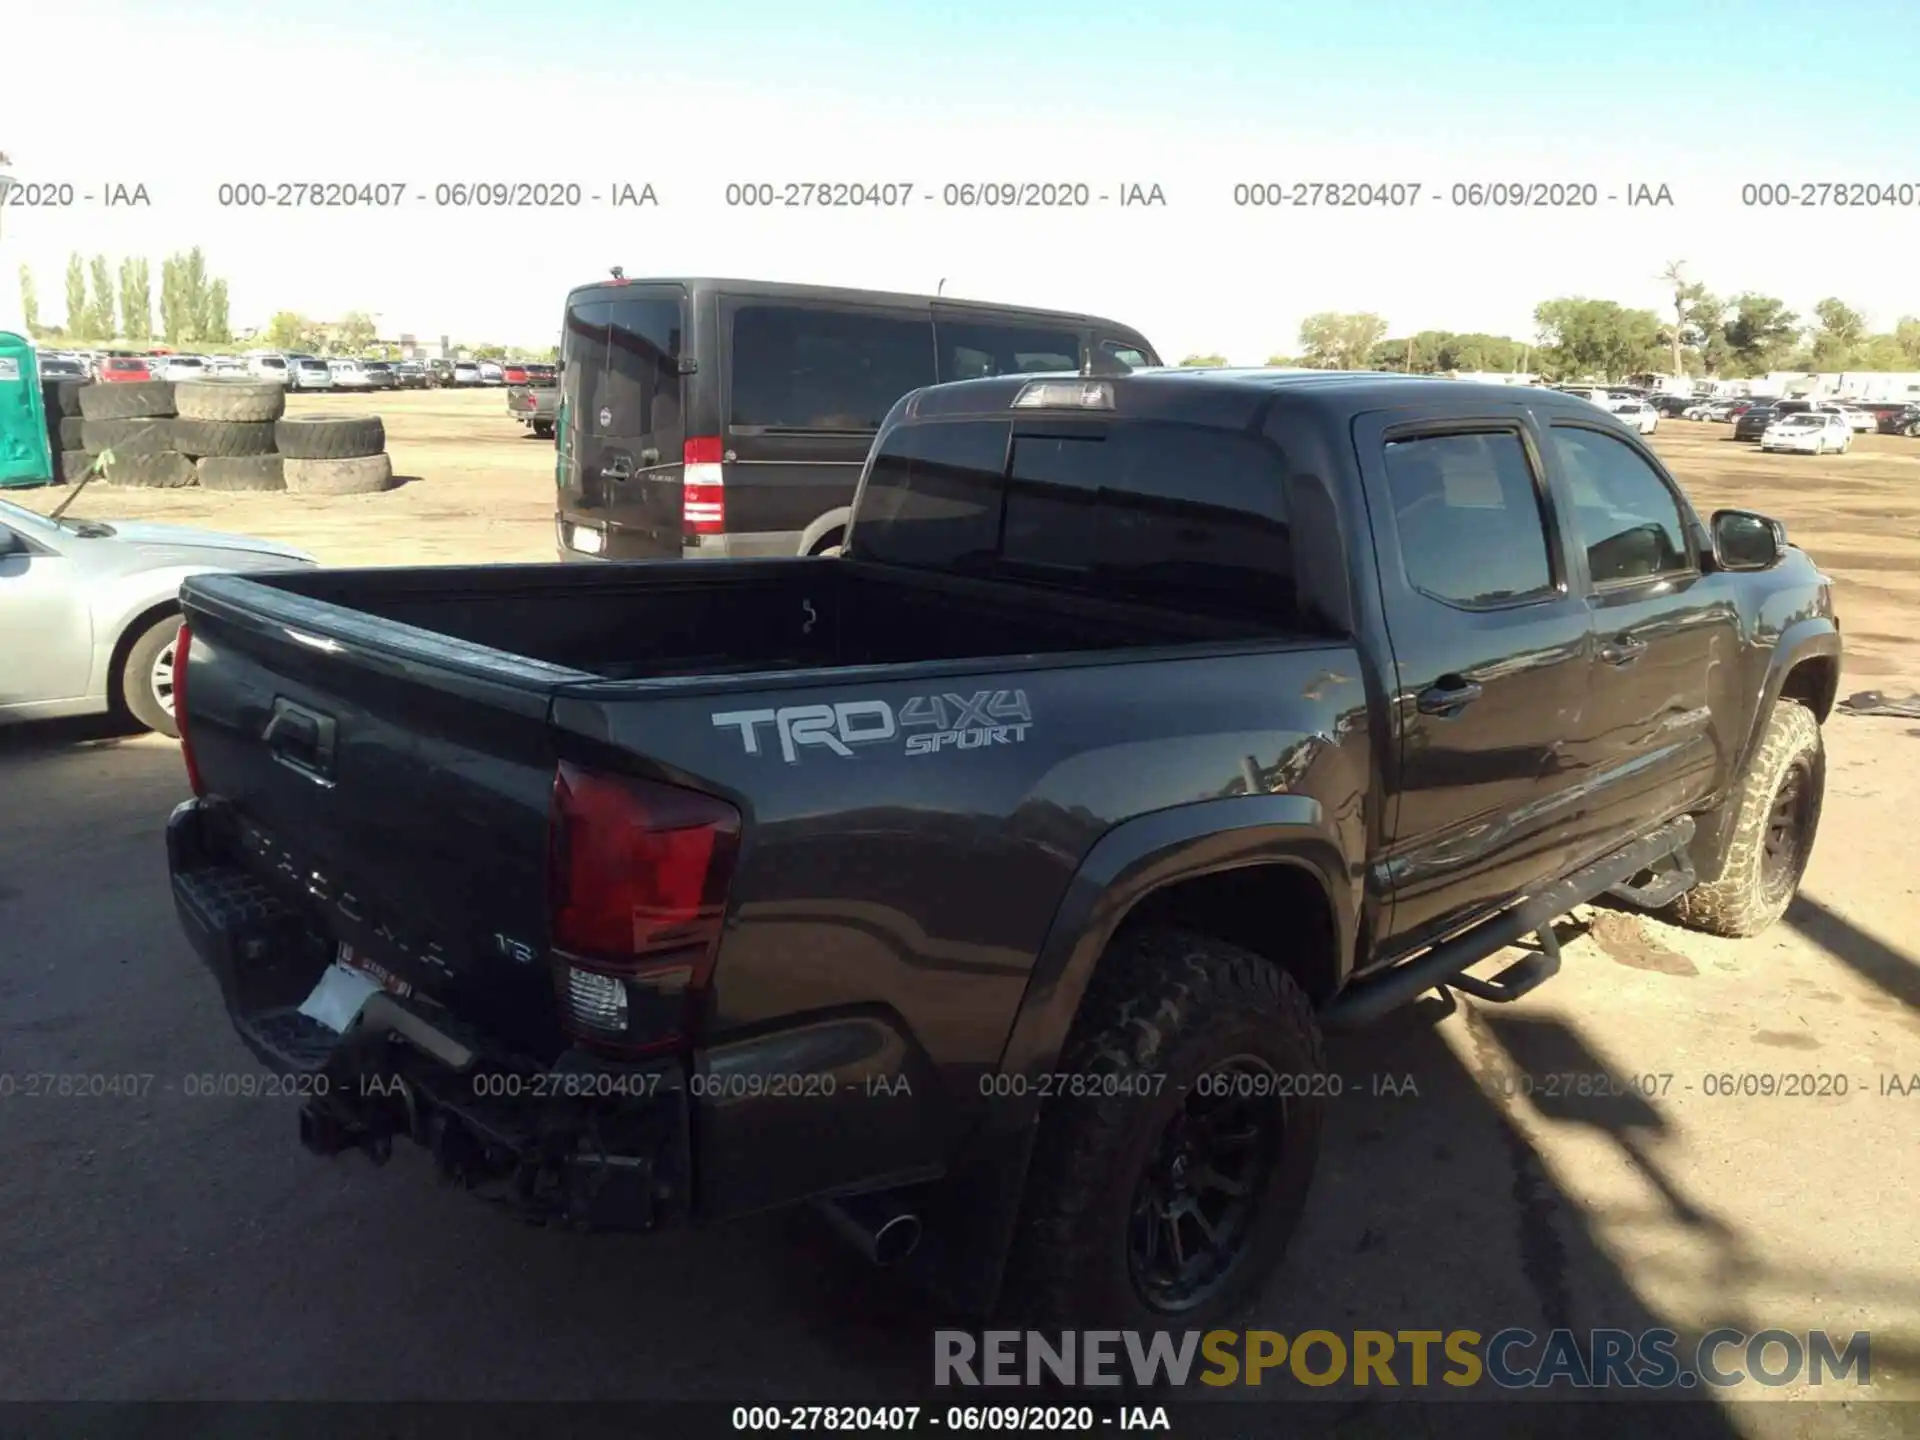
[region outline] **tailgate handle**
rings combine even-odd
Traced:
[[[282,697],[276,697],[271,716],[262,733],[262,739],[278,762],[321,784],[332,785],[336,726],[334,718],[299,705]]]
[[[603,479],[620,480],[630,478],[632,471],[631,461],[626,455],[619,455],[613,458],[612,463],[602,468],[600,473]]]

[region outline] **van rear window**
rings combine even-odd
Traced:
[[[1282,624],[1296,623],[1297,598],[1284,465],[1270,442],[1235,432],[1158,422],[1040,427],[1026,434],[1008,422],[971,420],[907,425],[894,428],[874,458],[859,501],[850,549],[859,559],[1024,580],[1103,597]]]

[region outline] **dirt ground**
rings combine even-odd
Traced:
[[[125,517],[201,525],[294,542],[329,564],[363,565],[553,560],[553,445],[533,438],[506,414],[503,390],[292,397],[294,413],[380,413],[385,419],[399,488],[373,497],[311,497],[97,489],[81,497],[75,513],[101,518]],[[1664,419],[1651,441],[1704,512],[1721,507],[1753,508],[1775,516],[1833,574],[1847,639],[1847,690],[1874,688],[1907,691],[1920,684],[1920,440],[1878,435],[1859,435],[1848,455],[1821,457],[1762,455],[1753,444],[1732,441],[1729,426]],[[11,492],[7,498],[44,510],[60,502],[64,489]]]
[[[1583,909],[1560,978],[1515,1006],[1429,1000],[1330,1050],[1346,1082],[1303,1231],[1249,1322],[1293,1333],[1315,1326],[1668,1327],[1693,1338],[1717,1326],[1872,1332],[1872,1397],[1920,1401],[1920,873],[1897,835],[1920,809],[1920,721],[1835,715],[1826,729],[1830,763],[1824,822],[1801,896],[1782,924],[1752,941],[1711,940],[1622,910]],[[785,1242],[750,1228],[662,1249],[585,1252],[501,1237],[421,1183],[320,1171],[293,1146],[290,1115],[158,1100],[138,1155],[107,1112],[14,1111],[39,1162],[0,1179],[0,1268],[41,1298],[1,1325],[0,1397],[732,1394],[743,1374],[766,1374],[770,1394],[829,1384],[845,1393],[924,1374],[927,1318],[842,1268],[795,1264]],[[95,744],[49,730],[0,750],[0,792],[14,795],[16,824],[0,834],[0,894],[19,953],[46,959],[8,981],[11,1069],[74,1069],[137,1052],[159,1071],[232,1068],[241,1058],[171,916],[158,859],[158,818],[185,792],[174,747],[153,736]],[[298,410],[382,411],[402,486],[382,496],[328,499],[95,489],[76,513],[173,520],[292,540],[334,565],[552,559],[552,444],[526,438],[494,391],[296,401]],[[1664,420],[1654,442],[1703,509],[1737,505],[1776,514],[1835,578],[1848,649],[1843,691],[1920,689],[1920,442],[1867,435],[1840,458],[1762,456],[1720,427]],[[1912,1409],[1858,1404],[1847,1411],[1764,1405],[1727,1411],[1723,1435],[1911,1434]],[[103,1333],[75,1266],[96,1254],[141,1301],[118,1331]],[[1738,1398],[1865,1398],[1747,1383]],[[1631,1082],[1590,1098],[1554,1081],[1599,1074]],[[245,1234],[249,1264],[223,1271],[200,1262]],[[382,1266],[296,1263],[299,1256],[380,1253]],[[707,1294],[693,1318],[638,1297]],[[523,1342],[526,1314],[574,1317]],[[169,1216],[171,1247],[144,1238],[152,1214]],[[10,494],[44,510],[65,490]],[[128,1005],[100,1003],[132,984]]]

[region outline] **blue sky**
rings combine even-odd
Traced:
[[[88,70],[127,95],[127,77],[151,76],[159,134],[134,147],[111,109],[78,99],[67,67],[9,68],[13,128],[1,141],[23,175],[146,180],[155,198],[150,211],[14,213],[0,236],[0,260],[31,263],[55,312],[67,253],[153,254],[199,242],[232,285],[236,319],[256,322],[275,309],[378,312],[386,328],[538,343],[553,330],[564,289],[618,261],[632,273],[722,273],[918,289],[1096,310],[1138,324],[1166,350],[1211,349],[1253,362],[1291,347],[1301,317],[1318,309],[1379,309],[1397,332],[1428,327],[1529,333],[1537,301],[1575,292],[1658,305],[1662,264],[1682,257],[1716,290],[1763,289],[1802,310],[1837,292],[1882,324],[1920,309],[1920,209],[1753,211],[1737,203],[1742,180],[1850,179],[1920,184],[1915,98],[1920,16],[1910,4],[1863,3],[1816,24],[1805,5],[1539,4],[1031,3],[620,4],[530,0],[421,4],[345,0],[241,11],[229,0],[74,0],[32,12],[25,50],[51,53],[76,31],[88,34]],[[721,200],[729,179],[1147,181],[1166,187],[1164,213],[745,213]],[[241,212],[215,203],[221,181],[378,178],[422,184],[461,179],[652,179],[664,197],[658,212],[546,211]],[[1450,182],[1507,179],[1670,183],[1677,202],[1663,210],[1252,213],[1229,202],[1236,180],[1304,178]],[[218,126],[218,142],[191,142],[195,125]]]

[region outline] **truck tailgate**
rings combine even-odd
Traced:
[[[544,1051],[556,1033],[552,981],[546,965],[546,845],[555,765],[546,728],[551,687],[578,673],[507,655],[230,576],[189,580],[182,601],[190,632],[186,716],[188,741],[204,795],[232,818],[242,862],[291,897],[322,931],[411,990],[514,1044]]]

